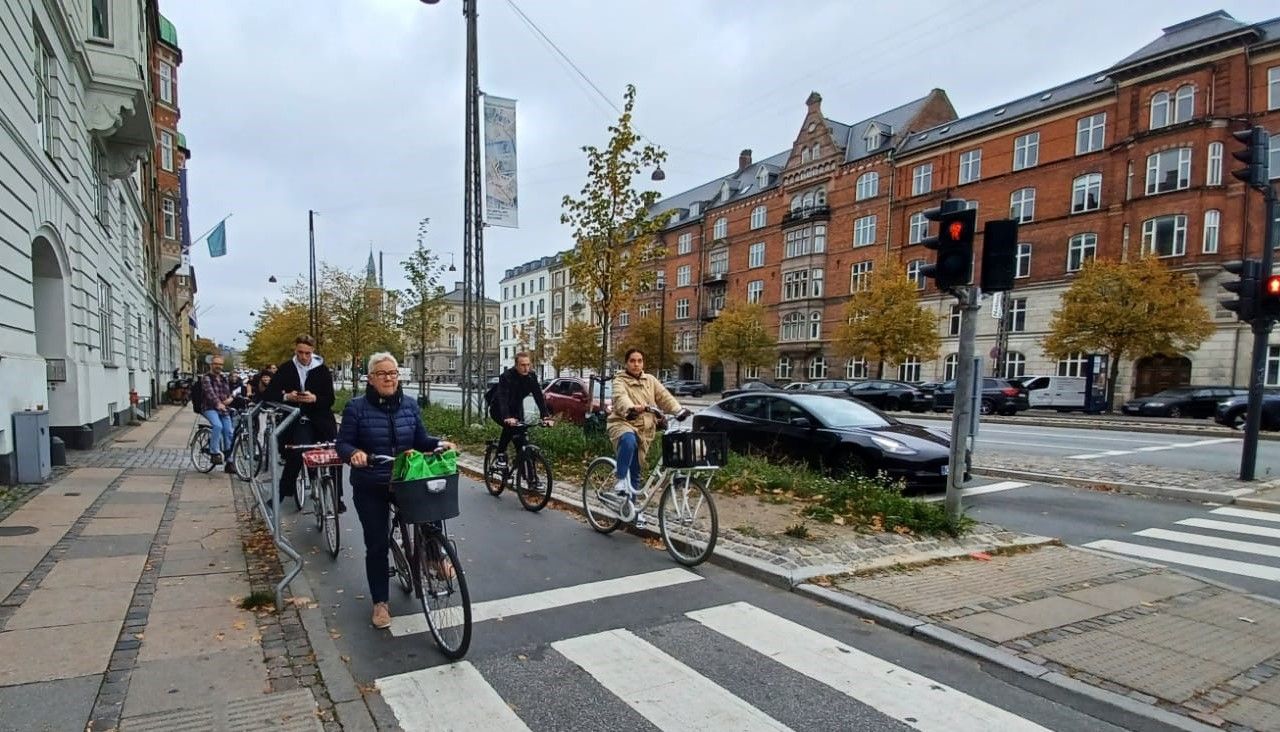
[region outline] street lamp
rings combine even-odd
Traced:
[[[268,282],[274,284],[278,282],[277,278],[273,275],[271,275],[268,280]]]

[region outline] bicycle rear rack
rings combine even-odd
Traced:
[[[298,408],[280,404],[271,404],[266,413],[267,427],[267,447],[270,463],[269,479],[265,483],[270,492],[269,496],[263,496],[263,479],[255,477],[252,488],[260,513],[270,529],[275,546],[295,563],[275,587],[275,603],[277,610],[283,609],[283,591],[302,571],[304,560],[283,534],[280,519],[280,493],[279,482],[281,467],[278,446],[280,437],[302,414]],[[283,420],[277,423],[276,408],[287,413]],[[250,415],[262,410],[265,405],[257,404]]]

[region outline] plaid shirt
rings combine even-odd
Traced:
[[[202,378],[201,388],[205,411],[218,409],[221,404],[230,398],[231,393],[229,383],[226,376],[222,374],[215,376],[211,373],[206,373]]]

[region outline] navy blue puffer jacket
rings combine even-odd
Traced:
[[[351,400],[345,407],[337,438],[337,450],[344,462],[349,462],[351,455],[359,449],[371,456],[376,454],[395,456],[409,448],[427,452],[437,449],[439,439],[429,435],[421,418],[417,401],[400,390],[388,397],[381,397],[372,386],[367,386],[365,396]],[[389,484],[392,467],[390,463],[376,464],[371,461],[367,467],[350,469],[350,482],[355,487],[384,487]]]

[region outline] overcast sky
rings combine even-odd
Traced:
[[[307,271],[307,210],[315,209],[318,258],[347,269],[363,269],[370,250],[384,250],[387,285],[404,286],[399,258],[415,246],[419,219],[431,217],[427,248],[458,259],[461,276],[464,42],[461,0],[425,5],[415,0],[161,0],[161,11],[176,24],[184,60],[179,72],[180,127],[193,153],[189,166],[191,227],[197,236],[228,214],[228,255],[212,261],[203,242],[194,247],[201,335],[243,347],[252,309],[281,292],[267,277],[293,282]],[[1278,7],[1270,0],[998,0],[866,2],[851,0],[513,0],[619,107],[626,83],[638,85],[636,124],[641,133],[668,151],[667,179],[653,185],[668,196],[734,171],[740,149],[753,148],[757,160],[790,147],[805,113],[804,100],[814,89],[822,94],[825,114],[851,124],[942,87],[962,116],[1105,68],[1157,37],[1166,26],[1221,8],[1247,23],[1273,17]],[[479,64],[482,91],[518,100],[519,229],[486,228],[486,291],[494,297],[505,269],[570,246],[567,228],[559,223],[561,196],[579,191],[585,176],[584,144],[602,144],[616,113],[520,19],[509,0],[479,0]]]

